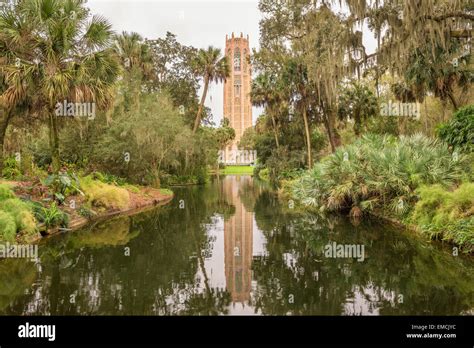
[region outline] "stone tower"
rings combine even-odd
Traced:
[[[235,139],[232,144],[227,147],[224,152],[224,162],[228,164],[246,164],[246,160],[240,157],[237,151],[237,145],[246,129],[252,126],[252,107],[250,99],[251,75],[249,37],[244,38],[242,32],[239,37],[235,37],[233,32],[231,38],[226,37],[225,54],[231,66],[231,72],[224,85],[224,105],[223,116],[229,119],[231,128],[234,128],[236,134]]]

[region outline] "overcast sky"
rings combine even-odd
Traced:
[[[209,1],[191,0],[88,0],[88,6],[93,14],[100,14],[106,17],[112,24],[115,32],[134,31],[149,39],[154,39],[158,37],[164,37],[167,31],[177,35],[177,40],[181,43],[199,48],[205,48],[211,45],[220,48],[224,51],[226,33],[230,36],[233,31],[238,36],[242,32],[249,35],[251,48],[258,48],[259,25],[260,15],[257,5],[258,0],[215,0]],[[223,111],[223,84],[211,84],[205,106],[211,107],[216,125],[220,122]],[[254,109],[253,115],[254,121],[260,110]]]
[[[220,48],[224,51],[226,33],[230,36],[232,32],[239,36],[242,31],[244,36],[249,35],[251,48],[259,48],[259,22],[261,18],[261,14],[258,9],[258,0],[121,0],[88,0],[88,6],[93,14],[100,14],[106,17],[112,24],[115,32],[132,31],[141,34],[144,38],[153,39],[160,37],[164,37],[167,31],[177,35],[177,40],[186,45],[191,45],[197,48],[205,48],[211,45]],[[206,105],[212,109],[215,123],[219,123],[222,117],[223,109],[223,84],[211,84]],[[373,42],[365,42],[366,46],[369,53],[373,51]],[[253,108],[253,122],[260,113],[259,109]]]

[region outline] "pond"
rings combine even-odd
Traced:
[[[48,238],[39,245],[38,261],[11,259],[0,260],[0,315],[9,315],[323,315],[472,315],[474,311],[474,260],[470,257],[453,255],[450,247],[428,242],[412,233],[377,220],[352,221],[343,216],[320,216],[300,211],[289,202],[281,201],[270,188],[249,176],[227,176],[213,179],[207,186],[174,188],[175,197],[170,204],[132,216],[124,216],[101,222],[82,230]],[[356,246],[361,255],[333,252],[340,246]]]

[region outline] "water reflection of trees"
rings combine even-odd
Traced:
[[[455,258],[431,245],[410,237],[401,231],[386,226],[382,228],[380,222],[366,221],[355,227],[343,217],[321,217],[292,212],[279,204],[272,194],[261,194],[255,205],[256,221],[268,239],[268,254],[264,257],[256,258],[253,263],[254,277],[257,281],[256,300],[256,310],[260,310],[265,314],[317,314],[321,315],[364,314],[404,315],[415,314],[459,314],[472,308],[474,304],[474,278],[471,265],[459,258]],[[366,259],[363,263],[353,259],[326,259],[322,253],[324,245],[333,241],[342,244],[361,244],[365,246]],[[272,211],[279,213],[272,216]]]
[[[0,311],[2,311],[9,306],[11,301],[29,289],[34,282],[37,276],[36,271],[37,271],[35,263],[31,262],[30,260],[18,259],[6,259],[0,261]]]
[[[224,314],[230,300],[227,291],[200,286],[202,281],[196,275],[201,267],[199,261],[210,247],[211,240],[206,236],[205,223],[211,223],[214,213],[232,214],[232,207],[214,190],[197,187],[177,192],[175,199],[169,206],[143,213],[133,217],[122,217],[97,225],[93,229],[65,235],[40,247],[41,261],[45,266],[37,276],[42,279],[38,287],[32,286],[27,294],[11,293],[5,300],[5,313],[44,314],[103,314],[107,315],[122,314],[136,315],[203,314]],[[184,209],[176,209],[182,198],[184,202]],[[21,277],[17,273],[8,275],[14,279]],[[126,256],[125,247],[129,248],[130,256]],[[75,303],[70,303],[73,295]],[[199,273],[205,273],[205,267]]]
[[[0,314],[10,314],[201,315],[228,314],[232,298],[227,290],[211,286],[204,259],[209,258],[215,242],[207,231],[221,216],[226,222],[235,213],[236,207],[221,185],[176,189],[176,197],[170,205],[131,217],[122,217],[96,225],[92,229],[63,235],[40,246],[41,262],[37,264],[23,260],[0,260]],[[474,306],[474,278],[472,261],[453,257],[430,244],[376,221],[364,221],[355,226],[343,217],[305,214],[282,205],[275,193],[247,179],[241,182],[237,195],[247,211],[253,211],[257,227],[264,235],[267,243],[265,255],[252,257],[253,284],[250,302],[255,311],[265,314],[324,315],[355,314],[457,314],[469,312]],[[365,246],[366,259],[363,263],[352,259],[326,259],[322,254],[323,246],[332,241],[342,244],[361,244]],[[403,303],[398,303],[399,295],[403,295]],[[125,255],[126,246],[130,251],[130,256]],[[71,304],[71,294],[76,300]],[[178,208],[183,201],[183,209]]]

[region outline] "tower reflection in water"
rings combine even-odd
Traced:
[[[235,212],[229,219],[224,222],[225,275],[226,281],[226,287],[231,296],[233,302],[248,303],[250,300],[252,273],[251,269],[253,253],[253,231],[254,213],[246,210],[239,196],[239,191],[242,186],[251,182],[251,177],[241,177],[237,176],[231,180],[225,180],[223,184],[224,193],[229,203],[235,206]]]

